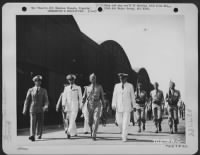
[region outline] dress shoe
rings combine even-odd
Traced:
[[[35,141],[35,137],[34,136],[30,136],[29,139],[29,140],[34,141]]]
[[[95,141],[96,141],[96,137],[92,137],[92,140]]]
[[[158,129],[157,130],[156,128],[155,133],[158,133]]]
[[[40,135],[36,138],[41,139],[43,137]]]

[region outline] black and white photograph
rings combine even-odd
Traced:
[[[194,108],[198,103],[187,103],[187,99],[194,96],[188,96],[187,83],[193,82],[186,79],[186,63],[187,59],[186,46],[186,19],[184,15],[176,13],[176,9],[171,8],[173,14],[142,14],[126,13],[68,14],[16,14],[15,19],[15,45],[16,51],[15,55],[16,67],[14,71],[16,85],[15,89],[16,93],[15,112],[15,130],[15,140],[18,146],[18,151],[26,151],[37,148],[46,153],[44,149],[55,147],[59,148],[70,146],[78,149],[87,145],[92,146],[105,145],[109,147],[134,146],[147,146],[152,148],[163,145],[168,149],[174,147],[187,148],[188,123],[189,117],[197,117],[196,113],[190,115],[187,109],[192,104]],[[6,134],[9,132],[7,120]],[[7,85],[4,87],[13,87]]]

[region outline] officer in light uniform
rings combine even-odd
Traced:
[[[158,89],[159,85],[156,81],[154,85],[154,89],[155,90],[151,91],[150,95],[150,99],[152,106],[154,122],[156,127],[156,131],[154,132],[158,133],[158,131],[162,131],[161,125],[162,117],[162,110],[164,106],[164,98],[163,93],[162,91]]]
[[[76,136],[77,134],[76,126],[76,122],[75,122],[77,117],[78,111],[82,103],[82,96],[81,87],[76,85],[75,82],[76,76],[72,74],[68,74],[66,78],[68,80],[69,84],[69,85],[65,87],[62,96],[62,106],[64,107],[64,111],[67,115],[67,119],[69,120],[69,124],[66,124],[65,133],[67,134],[67,138],[70,138],[72,136]],[[68,123],[68,121],[65,122]]]
[[[134,88],[133,85],[127,82],[128,74],[123,73],[119,73],[118,75],[120,80],[120,83],[116,84],[114,88],[113,96],[112,101],[112,109],[116,110],[116,119],[118,126],[120,128],[121,138],[122,136],[122,141],[127,141],[128,129],[128,128],[130,121],[130,114],[133,109],[135,102]]]
[[[175,83],[171,81],[170,82],[169,87],[169,91],[166,95],[166,102],[168,102],[168,112],[169,116],[168,117],[168,121],[170,129],[170,133],[173,134],[173,132],[177,133],[178,129],[177,126],[179,122],[178,117],[178,102],[179,102],[181,98],[180,91],[175,89]],[[173,124],[174,126],[174,131],[173,128]]]
[[[27,93],[26,99],[25,99],[23,111],[22,113],[25,115],[29,108],[30,116],[30,135],[29,140],[34,141],[35,141],[36,129],[37,131],[38,139],[40,139],[42,138],[42,134],[44,121],[44,111],[46,111],[48,110],[49,100],[48,102],[47,90],[41,87],[42,76],[40,75],[38,75],[34,77],[32,79],[35,84],[35,86],[29,89]]]

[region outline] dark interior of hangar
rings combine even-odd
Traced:
[[[62,122],[61,115],[55,112],[55,107],[59,96],[63,89],[63,84],[66,84],[65,76],[70,73],[73,73],[77,75],[77,79],[76,83],[82,87],[90,83],[88,77],[92,72],[96,73],[98,82],[102,84],[104,90],[108,95],[111,101],[114,85],[118,80],[117,73],[121,72],[125,72],[129,74],[129,80],[135,87],[139,77],[141,79],[147,79],[145,84],[148,91],[152,88],[147,72],[142,71],[138,72],[134,71],[132,68],[124,50],[118,43],[112,40],[108,40],[99,45],[82,32],[80,30],[73,16],[67,15],[61,15],[43,16],[39,15],[23,16],[19,15],[17,18],[17,116],[17,127],[19,128],[28,127],[28,117],[25,117],[21,114],[24,101],[28,88],[33,86],[31,73],[39,73],[44,77],[43,82],[43,87],[47,89],[50,103],[49,112],[45,114],[45,124],[57,124]]]

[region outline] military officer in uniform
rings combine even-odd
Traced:
[[[120,83],[116,84],[114,88],[113,96],[112,101],[112,109],[115,110],[116,110],[116,118],[117,124],[120,129],[121,137],[122,137],[122,141],[127,142],[128,128],[130,121],[130,116],[131,112],[133,109],[135,102],[134,88],[132,84],[127,82],[128,74],[123,73],[119,73],[118,75],[120,80]]]
[[[104,94],[102,86],[96,82],[96,75],[94,73],[89,76],[89,79],[91,83],[89,86],[85,87],[84,98],[84,100],[87,100],[87,104],[88,116],[89,118],[88,123],[90,128],[92,140],[96,140],[96,135],[98,127],[101,111],[102,106],[104,106]],[[86,102],[81,106],[83,107]]]
[[[145,121],[146,123],[145,116],[145,108],[147,104],[148,100],[146,91],[143,88],[142,83],[139,82],[137,85],[137,89],[135,93],[135,98],[136,106],[135,106],[137,118],[138,128],[139,126],[138,131],[139,132],[141,132],[141,124],[143,124],[143,132],[145,129]]]
[[[170,82],[169,87],[169,91],[166,95],[166,102],[168,102],[168,112],[169,116],[168,117],[168,121],[170,129],[170,133],[173,134],[175,130],[175,132],[176,134],[178,130],[177,126],[179,122],[178,117],[178,103],[180,99],[181,95],[180,96],[180,91],[175,89],[175,83],[171,81]],[[174,131],[173,128],[173,124],[174,126]]]
[[[25,115],[29,109],[30,115],[30,135],[29,140],[34,141],[35,141],[36,129],[37,131],[38,140],[42,138],[43,125],[44,119],[44,111],[47,111],[49,103],[48,99],[47,90],[41,87],[42,76],[40,75],[38,75],[34,77],[32,79],[35,84],[36,85],[28,90],[24,104],[23,112],[21,112]]]
[[[76,77],[74,74],[70,74],[66,76],[67,81],[68,79],[69,85],[65,87],[62,96],[62,106],[64,109],[65,114],[66,112],[65,125],[65,133],[67,134],[67,138],[69,139],[72,137],[70,136],[75,136],[77,135],[76,122],[75,122],[77,117],[78,111],[82,103],[82,96],[81,87],[75,84],[75,81]],[[68,125],[68,121],[69,119],[69,123]]]
[[[162,91],[158,89],[159,85],[156,81],[154,84],[154,89],[155,90],[151,91],[150,96],[150,101],[152,105],[153,115],[153,120],[155,124],[156,128],[156,131],[154,132],[158,133],[158,131],[162,131],[161,125],[162,117],[162,110],[164,106],[164,98],[163,93]]]

